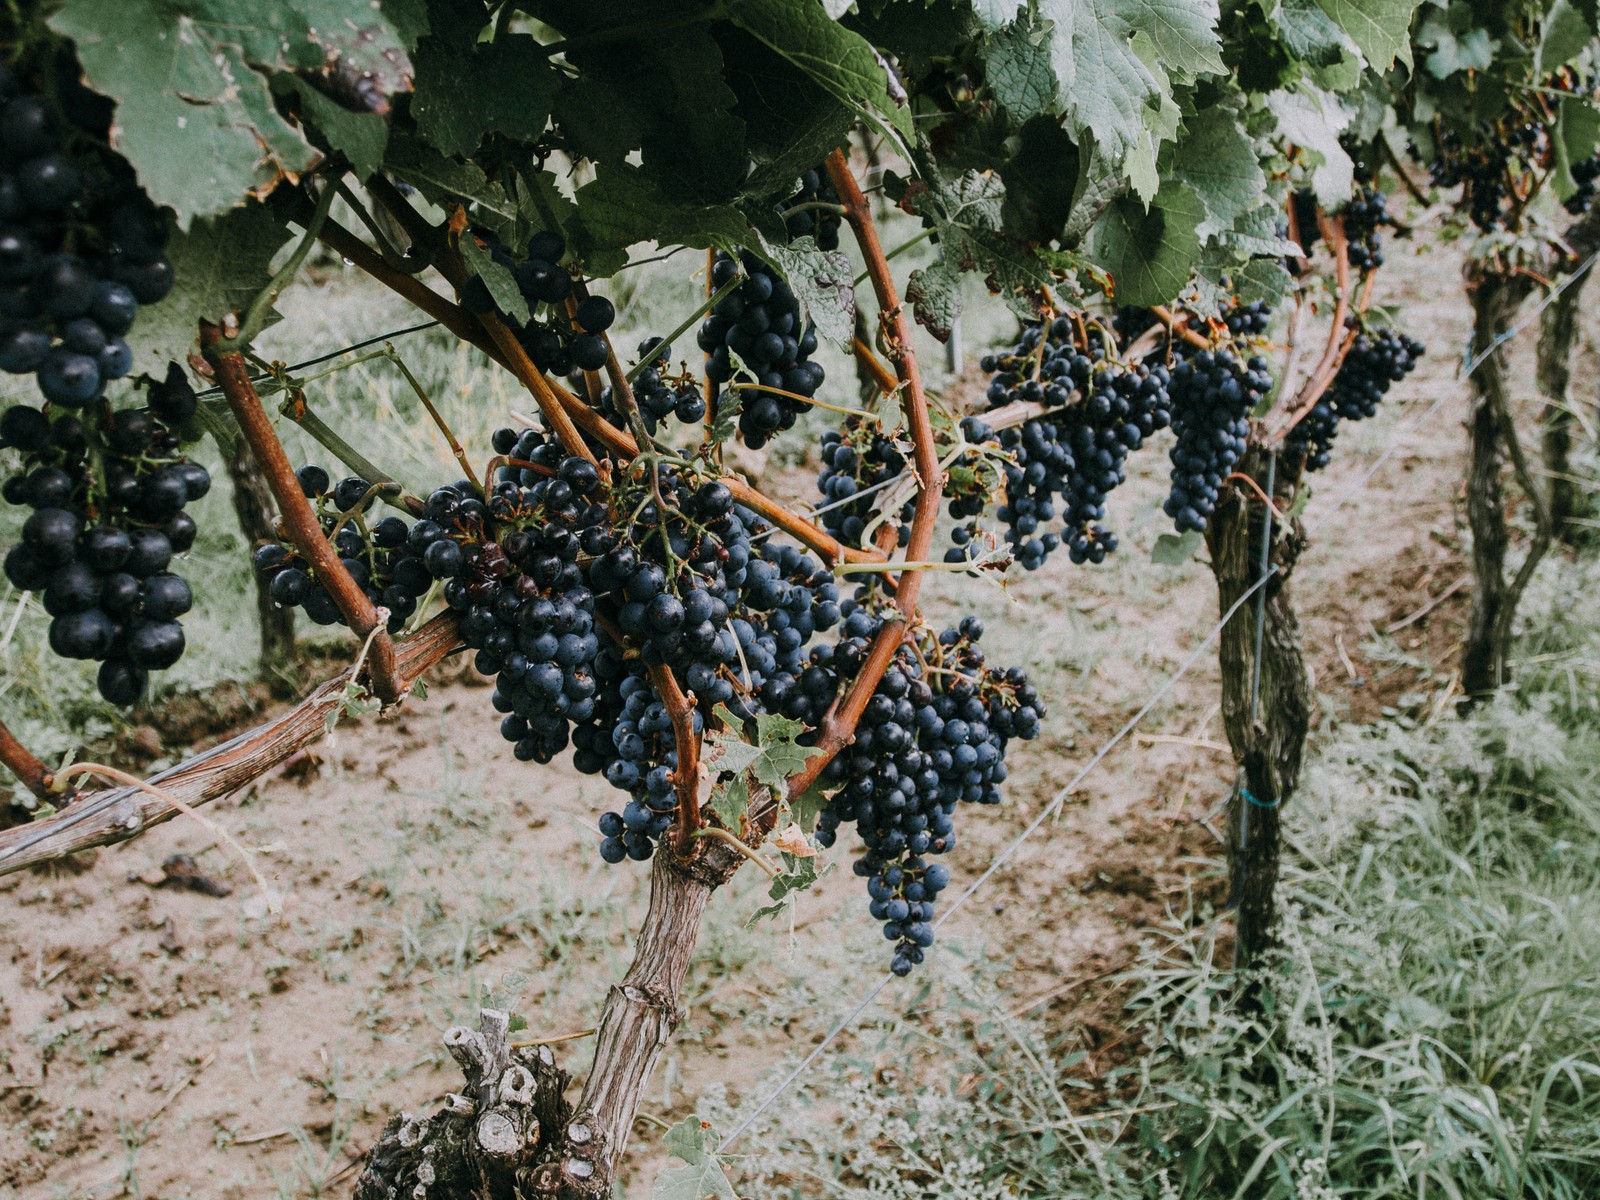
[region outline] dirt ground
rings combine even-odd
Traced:
[[[487,1001],[522,1012],[534,1037],[585,1031],[626,962],[629,931],[643,910],[645,872],[598,861],[593,819],[613,802],[608,787],[565,768],[518,765],[498,736],[486,689],[456,676],[393,722],[343,724],[309,759],[207,812],[243,844],[283,909],[275,914],[249,868],[206,829],[181,819],[87,860],[0,880],[0,1197],[292,1197],[348,1194],[358,1158],[393,1111],[429,1107],[458,1081],[439,1035]],[[1346,430],[1306,512],[1312,539],[1293,580],[1323,721],[1438,718],[1446,708],[1470,591],[1458,494],[1468,391],[1455,377],[1468,326],[1455,257],[1439,250],[1388,273],[1381,301],[1398,304],[1430,353],[1375,420]],[[940,957],[999,960],[1017,1012],[1042,1013],[1081,1039],[1090,1075],[1129,1053],[1112,982],[1142,930],[1186,899],[1217,900],[1215,816],[1232,778],[1218,715],[1215,663],[1208,655],[950,924]],[[1056,562],[1000,591],[942,579],[930,585],[932,616],[975,610],[988,621],[992,660],[1025,663],[1052,704],[1044,736],[1012,748],[1008,804],[963,814],[951,899],[1003,848],[1212,627],[1217,605],[1205,567],[1152,565],[1166,455],[1145,452],[1112,509],[1125,546],[1101,569]],[[649,1093],[648,1116],[673,1121],[713,1081],[738,1094],[782,1056],[817,1039],[886,963],[847,861],[804,900],[793,923],[742,927],[764,896],[749,871],[716,900],[686,997],[688,1016]],[[1319,520],[1442,388],[1450,398],[1324,526]],[[581,1077],[589,1049],[582,1039],[559,1046],[563,1063]],[[153,727],[138,736],[146,753],[176,754]],[[917,991],[915,979],[879,1000],[904,1006]],[[1531,387],[1524,343],[1513,381]]]

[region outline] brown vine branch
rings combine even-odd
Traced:
[[[1149,311],[1168,328],[1169,337],[1175,337],[1198,349],[1212,349],[1211,340],[1187,327],[1186,323],[1164,306],[1156,305]]]
[[[0,760],[24,786],[38,798],[54,802],[60,799],[50,791],[55,778],[48,767],[23,746],[4,723],[0,721]]]
[[[1351,305],[1352,284],[1347,240],[1344,234],[1342,219],[1331,219],[1319,212],[1319,226],[1325,239],[1334,251],[1336,274],[1336,305],[1323,353],[1289,408],[1288,418],[1266,440],[1274,447],[1280,446],[1283,440],[1312,410],[1330,386],[1358,332],[1345,327]],[[1364,310],[1370,294],[1373,272],[1362,272],[1362,293],[1359,306]]]
[[[577,429],[567,408],[551,387],[541,370],[533,364],[527,353],[496,313],[483,313],[478,318],[503,356],[505,363],[537,403],[541,412],[569,455],[580,456],[597,465],[598,461]]]
[[[373,639],[369,659],[373,693],[386,706],[399,700],[405,693],[397,674],[394,646],[373,603],[351,577],[325,536],[254,388],[242,355],[236,351],[217,352],[216,347],[224,332],[212,323],[202,324],[201,343],[221,389],[279,507],[284,524],[299,554],[311,564],[320,583],[326,588],[345,621],[359,639]]]
[[[833,151],[827,161],[828,173],[864,258],[879,307],[880,339],[893,359],[902,406],[914,445],[913,462],[919,485],[905,558],[911,561],[927,560],[942,493],[943,475],[939,467],[933,431],[910,330],[870,210],[841,150]],[[818,732],[817,746],[821,752],[811,757],[803,770],[790,781],[791,798],[805,791],[850,739],[859,720],[914,617],[923,573],[912,571],[900,576],[894,596],[899,619],[886,621],[873,640],[866,659],[846,695],[824,721]]]
[[[852,339],[852,349],[856,358],[872,377],[879,390],[886,395],[893,395],[900,383],[895,375],[862,339],[858,337]]]
[[[694,847],[693,837],[703,824],[700,813],[699,800],[700,769],[699,765],[700,737],[693,729],[694,705],[681,689],[671,669],[664,664],[649,664],[648,671],[652,684],[660,695],[672,723],[678,763],[672,774],[679,812],[675,830],[678,852],[688,858]]]
[[[342,711],[354,671],[348,670],[319,686],[303,702],[271,721],[200,754],[149,780],[170,797],[163,799],[134,786],[85,794],[50,817],[0,833],[0,876],[87,849],[125,841],[180,814],[170,798],[195,808],[225,796],[256,779],[300,749],[326,736],[329,715]],[[460,644],[453,614],[436,617],[397,645],[397,674],[407,688]]]

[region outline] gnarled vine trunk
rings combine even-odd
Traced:
[[[526,1051],[504,1050],[503,1014],[485,1012],[481,1038],[462,1028],[447,1032],[446,1044],[463,1068],[467,1085],[430,1118],[395,1117],[369,1155],[356,1194],[358,1200],[522,1200],[534,1197],[593,1200],[614,1195],[616,1171],[651,1075],[682,1016],[681,994],[711,892],[731,877],[742,860],[713,845],[692,862],[676,857],[663,842],[654,860],[649,907],[637,940],[634,959],[623,980],[612,987],[597,1028],[594,1060],[576,1105],[565,1104],[548,1051],[532,1059]],[[526,1068],[529,1087],[518,1074],[508,1103],[504,1088],[484,1085]],[[485,1131],[485,1113],[494,1115]]]
[[[1584,280],[1571,283],[1550,305],[1542,316],[1537,355],[1537,379],[1545,401],[1541,416],[1541,448],[1548,488],[1548,500],[1554,535],[1570,542],[1577,528],[1572,519],[1579,515],[1580,490],[1572,474],[1571,454],[1577,421],[1569,391],[1572,353],[1576,337],[1578,307]]]
[[[1474,592],[1469,627],[1461,657],[1462,687],[1469,699],[1492,692],[1506,681],[1512,627],[1522,588],[1544,549],[1536,543],[1530,547],[1523,567],[1512,580],[1505,575],[1509,539],[1502,474],[1508,457],[1512,457],[1537,512],[1544,512],[1543,496],[1537,485],[1530,487],[1510,412],[1504,350],[1496,347],[1470,376],[1472,406],[1468,421],[1469,444],[1466,510],[1473,541]],[[1480,270],[1468,279],[1468,288],[1473,314],[1473,349],[1480,354],[1491,348],[1506,330],[1530,287],[1525,278]]]
[[[1219,640],[1223,723],[1241,778],[1228,805],[1230,900],[1236,911],[1236,966],[1247,967],[1273,945],[1282,806],[1291,798],[1299,782],[1310,713],[1310,688],[1288,577],[1301,542],[1298,529],[1273,521],[1266,561],[1278,569],[1223,627]],[[1261,576],[1263,537],[1269,513],[1252,490],[1226,489],[1208,525],[1207,540],[1222,613],[1230,610]],[[1267,454],[1252,448],[1235,470],[1256,480],[1264,492],[1268,487]],[[1280,512],[1295,489],[1295,473],[1281,461],[1271,490]],[[1258,621],[1261,648],[1259,670],[1256,660]]]

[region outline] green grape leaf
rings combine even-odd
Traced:
[[[1025,0],[972,0],[972,7],[976,16],[990,29],[997,29],[1015,21],[1022,10],[1026,7]]]
[[[1412,15],[1422,0],[1317,0],[1328,15],[1350,38],[1375,70],[1384,72],[1398,59],[1406,66],[1411,66],[1411,54],[1408,33]]]
[[[1452,20],[1454,14],[1438,10],[1430,13],[1421,23],[1414,39],[1419,47],[1433,47],[1423,60],[1423,66],[1433,78],[1441,80],[1462,71],[1481,70],[1491,65],[1500,43],[1491,37],[1486,29],[1470,22],[1470,17],[1464,21]]]
[[[808,890],[832,869],[829,865],[819,872],[815,856],[797,856],[783,851],[784,871],[772,879],[768,895],[774,903],[761,907],[745,922],[748,929],[761,920],[775,917],[793,908],[800,893]]]
[[[1275,117],[1281,137],[1316,155],[1310,184],[1322,206],[1330,211],[1340,207],[1351,197],[1354,184],[1354,164],[1339,142],[1339,136],[1350,122],[1350,115],[1331,93],[1309,86],[1294,91],[1280,90],[1266,96],[1266,104]]]
[[[1036,115],[1054,114],[1057,88],[1048,33],[1024,21],[1018,21],[987,38],[986,82],[999,104],[1008,110],[1015,121],[1024,122]]]
[[[1357,52],[1354,44],[1334,20],[1327,14],[1316,0],[1282,0],[1273,19],[1280,40],[1293,55],[1311,67],[1328,67]]]
[[[1569,0],[1557,0],[1542,22],[1542,35],[1537,51],[1537,73],[1544,76],[1576,58],[1590,43],[1594,36],[1590,18],[1586,18]]]
[[[1204,534],[1191,530],[1180,534],[1162,533],[1158,537],[1151,553],[1151,560],[1155,565],[1172,566],[1181,566],[1189,562],[1204,544]]]
[[[627,248],[641,241],[653,241],[665,245],[686,245],[701,249],[711,246],[737,246],[752,238],[751,222],[733,205],[709,206],[692,202],[680,204],[664,199],[651,189],[645,173],[635,166],[600,164],[594,179],[578,190],[569,249],[591,274],[606,276],[625,265]]]
[[[1556,169],[1552,172],[1551,181],[1558,199],[1565,200],[1578,190],[1571,174],[1571,169],[1574,164],[1592,156],[1600,143],[1600,111],[1594,103],[1576,96],[1562,98],[1559,104],[1554,139]]]
[[[855,330],[855,301],[854,276],[849,259],[841,251],[827,252],[820,249],[812,237],[806,236],[789,243],[774,243],[765,247],[765,254],[781,272],[820,334],[843,349],[848,349]]]
[[[384,166],[399,179],[417,188],[427,200],[445,209],[455,204],[470,206],[474,221],[496,229],[517,220],[517,207],[506,195],[498,183],[491,182],[480,168],[473,164],[459,162],[443,155],[434,147],[416,137],[395,129],[391,133]]]
[[[1096,225],[1089,237],[1089,255],[1112,276],[1118,304],[1145,306],[1169,302],[1183,289],[1200,257],[1201,240],[1197,232],[1207,213],[1191,186],[1173,181],[1164,184],[1148,211],[1135,200],[1124,198],[1113,203]]]
[[[890,97],[888,69],[867,40],[835,21],[817,0],[727,0],[725,12],[728,19],[809,75],[815,83],[838,98],[857,107],[868,120],[892,130],[909,140],[914,134],[909,108]]]
[[[1255,144],[1242,126],[1239,112],[1230,106],[1214,104],[1186,119],[1184,134],[1173,146],[1168,163],[1170,177],[1192,186],[1205,209],[1206,218],[1197,232],[1203,240],[1215,232],[1230,229],[1241,216],[1258,207],[1266,196],[1267,180],[1256,155]]]
[[[415,57],[416,78],[411,110],[418,132],[445,155],[471,155],[488,135],[495,132],[519,140],[533,140],[543,131],[549,116],[557,79],[548,59],[533,36],[521,34],[503,34],[488,42],[478,42],[442,29],[419,42]],[[473,34],[469,25],[463,32]]]
[[[691,1115],[670,1128],[663,1137],[664,1146],[670,1155],[686,1165],[662,1167],[655,1176],[651,1200],[737,1200],[737,1195],[715,1150],[719,1141],[712,1127]]]
[[[379,113],[357,113],[343,107],[325,95],[300,76],[278,74],[271,79],[274,93],[294,95],[304,122],[318,132],[331,149],[346,156],[358,178],[365,180],[381,168],[389,138],[389,121]]]
[[[712,806],[731,831],[739,834],[753,784],[770,790],[783,803],[789,778],[801,771],[808,759],[822,752],[817,748],[798,745],[798,738],[807,731],[803,723],[772,714],[761,714],[754,719],[754,741],[741,737],[750,728],[723,705],[718,705],[714,714],[725,728],[707,735],[706,767],[717,774],[732,774],[733,782],[719,781],[713,788]]]
[[[901,204],[933,224],[940,237],[940,260],[911,274],[906,289],[916,320],[942,340],[949,337],[951,323],[963,307],[958,273],[971,270],[985,277],[989,287],[1022,317],[1033,315],[1037,290],[1050,282],[1050,274],[1031,245],[1009,234],[1003,227],[1005,189],[1003,181],[992,173],[973,170],[953,179],[933,175],[910,186]]]
[[[1160,111],[1162,99],[1170,100],[1172,83],[1223,70],[1217,31],[1218,7],[1214,0],[1042,0],[1038,11],[1053,22],[1052,59],[1072,127],[1080,134],[1092,135],[1098,147],[1114,162],[1119,162],[1137,145],[1153,111]]]
[[[376,5],[357,5],[338,0],[286,0],[244,7],[221,0],[131,0],[111,6],[96,0],[66,0],[49,20],[54,31],[73,40],[89,86],[118,102],[111,132],[111,145],[128,159],[151,198],[174,209],[180,229],[187,229],[196,217],[224,212],[315,164],[319,152],[276,111],[265,72],[318,69],[337,56],[359,70],[382,67],[393,73],[395,60],[403,61],[405,45]]]
[[[960,316],[964,307],[961,272],[942,255],[931,264],[914,269],[907,279],[905,301],[912,305],[915,320],[941,342],[948,341],[952,334],[955,322]]]
[[[523,295],[512,272],[500,262],[496,261],[472,236],[464,234],[460,239],[459,246],[465,265],[484,282],[498,309],[517,324],[527,323],[530,315],[526,299]]]
[[[745,819],[749,807],[750,795],[747,775],[742,772],[727,780],[720,780],[713,785],[708,802],[711,809],[715,812],[725,828],[733,832],[736,836],[742,833]]]
[[[824,794],[818,784],[814,783],[789,803],[790,814],[793,821],[809,836],[814,833],[818,816],[828,803],[829,797]]]
[[[182,362],[198,347],[199,321],[204,319],[219,323],[226,314],[243,309],[270,280],[270,264],[277,251],[289,240],[292,231],[264,204],[254,202],[214,217],[201,217],[173,237],[166,252],[174,268],[174,289],[157,304],[141,307],[129,342],[135,349],[134,370],[164,377],[168,362]]]

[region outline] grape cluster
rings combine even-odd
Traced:
[[[1413,370],[1424,351],[1424,346],[1400,331],[1387,328],[1359,332],[1327,391],[1290,432],[1285,444],[1290,453],[1305,455],[1305,469],[1320,470],[1329,463],[1339,421],[1359,421],[1373,416],[1390,387]]]
[[[676,376],[670,375],[671,346],[662,347],[660,337],[649,337],[638,345],[640,360],[654,354],[649,363],[638,375],[632,385],[635,400],[648,431],[654,434],[660,422],[672,416],[688,425],[703,421],[707,411],[704,396],[692,373],[684,372]],[[602,390],[600,410],[615,422],[615,416],[611,414],[611,390],[609,385]]]
[[[1395,224],[1388,210],[1386,193],[1369,186],[1361,189],[1342,211],[1344,232],[1347,240],[1349,264],[1359,271],[1376,270],[1383,262],[1380,228]]]
[[[898,441],[882,433],[879,422],[851,416],[840,430],[830,430],[822,435],[820,453],[822,468],[817,481],[822,500],[817,516],[824,529],[846,545],[862,546],[867,526],[884,494],[909,468],[909,458]],[[915,503],[906,500],[897,515],[898,539],[903,546],[907,540]]]
[[[1000,446],[1014,457],[1006,469],[1006,500],[996,513],[1007,525],[1018,559],[1027,570],[1035,570],[1063,542],[1073,563],[1100,562],[1117,547],[1117,537],[1103,526],[1107,495],[1125,480],[1126,456],[1169,422],[1168,371],[1162,364],[1141,363],[1131,368],[1119,362],[1098,325],[1090,328],[1081,345],[1077,323],[1063,315],[1046,324],[1029,325],[1011,351],[984,357],[983,369],[994,374],[986,395],[991,410],[1019,401],[1043,404],[1050,412],[1000,432]],[[1065,526],[1061,534],[1040,531],[1056,516],[1058,497]]]
[[[1543,159],[1542,145],[1547,139],[1543,126],[1514,109],[1507,119],[1474,130],[1470,140],[1453,129],[1440,127],[1435,136],[1436,152],[1428,167],[1433,185],[1443,188],[1461,186],[1470,219],[1481,231],[1488,232],[1498,228],[1509,214],[1508,201],[1514,198],[1510,174],[1517,165]]]
[[[716,304],[698,329],[698,346],[707,353],[705,376],[721,388],[740,376],[754,376],[743,381],[806,398],[814,396],[824,379],[823,367],[810,357],[817,349],[816,329],[804,319],[798,299],[783,278],[749,251],[742,251],[738,260],[719,250],[712,267],[712,285],[721,289],[743,272],[746,280]],[[806,404],[776,391],[753,389],[734,392],[725,389],[717,396],[717,405],[739,404],[738,434],[748,447],[759,450],[775,433],[792,427]]]
[[[1216,503],[1221,485],[1245,451],[1250,427],[1250,414],[1271,389],[1272,381],[1267,361],[1257,355],[1246,359],[1231,348],[1195,351],[1177,362],[1171,373],[1172,426],[1177,439],[1171,451],[1171,490],[1162,507],[1180,531],[1204,531]]]
[[[113,704],[132,705],[146,692],[149,671],[173,667],[186,648],[180,618],[192,605],[192,590],[183,578],[169,569],[173,558],[192,547],[197,527],[184,508],[210,491],[209,472],[182,456],[174,429],[194,416],[197,400],[175,363],[167,381],[151,386],[148,407],[49,415],[21,404],[0,415],[0,444],[22,452],[23,468],[0,488],[5,501],[33,509],[22,529],[22,541],[4,557],[4,575],[20,590],[40,593],[50,622],[49,648],[61,657],[99,661],[98,689]]]
[[[840,198],[827,176],[825,168],[819,167],[806,171],[802,176],[798,190],[779,206],[780,215],[786,213],[785,222],[787,236],[792,240],[808,235],[814,238],[819,248],[826,252],[838,249],[842,217],[837,210],[819,207],[796,212],[791,210],[808,205],[840,205]]]
[[[584,296],[569,318],[566,305],[574,290],[572,277],[559,264],[567,249],[560,233],[546,230],[531,236],[522,261],[517,262],[508,248],[492,234],[482,233],[478,235],[493,260],[511,273],[531,314],[525,323],[512,322],[507,314],[500,314],[535,366],[554,375],[565,375],[574,370],[595,371],[605,367],[608,356],[604,334],[615,321],[615,308],[611,301],[601,296]],[[499,309],[485,281],[475,274],[461,286],[461,304],[469,311],[482,315]]]
[[[574,739],[586,755],[576,765],[604,774],[608,782],[633,796],[629,808],[604,818],[602,855],[609,860],[645,857],[677,808],[670,773],[676,764],[673,733],[664,702],[643,669],[652,666],[669,669],[693,699],[697,730],[723,705],[741,722],[764,712],[782,712],[797,720],[818,719],[795,686],[804,668],[803,647],[840,620],[839,594],[831,574],[810,556],[786,544],[769,542],[770,527],[753,512],[736,505],[727,485],[661,466],[653,479],[628,477],[613,491],[607,547],[588,564],[587,577],[601,616],[639,656],[599,670],[603,692],[615,700],[593,732]]]
[[[303,493],[313,503],[323,535],[332,541],[344,569],[373,604],[389,610],[387,627],[391,633],[400,632],[434,582],[454,576],[460,555],[446,549],[427,553],[447,499],[456,498],[471,484],[464,482],[430,496],[425,520],[414,526],[395,514],[374,520],[370,519],[380,490],[360,476],[347,477],[334,484],[325,468],[307,464],[296,473]],[[343,622],[333,596],[312,565],[291,544],[271,543],[259,547],[252,558],[255,569],[269,580],[269,595],[284,607],[301,608],[314,623],[326,626]],[[474,498],[463,506],[481,519],[483,504]]]
[[[129,373],[134,356],[126,339],[141,305],[159,301],[171,288],[174,273],[164,253],[168,235],[167,220],[142,192],[129,165],[106,146],[111,106],[73,79],[63,78],[55,88],[41,87],[0,62],[0,371],[34,375],[43,398],[64,408],[81,409],[103,396],[106,384]]]
[[[852,743],[822,771],[822,783],[838,788],[818,819],[817,841],[825,847],[834,844],[840,825],[854,822],[866,850],[853,869],[868,881],[870,911],[894,946],[891,971],[907,975],[932,943],[936,897],[949,883],[948,869],[927,860],[955,847],[953,815],[959,802],[997,803],[1007,770],[1003,759],[1010,738],[1035,738],[1045,711],[1022,671],[989,669],[977,644],[984,630],[980,621],[970,616],[916,652],[903,644],[868,702]],[[840,664],[856,669],[877,623],[859,607],[846,618],[841,641],[831,655],[815,654],[809,682],[819,698],[828,694]],[[939,669],[924,672],[923,662]]]
[[[1600,153],[1573,163],[1569,171],[1576,189],[1563,203],[1566,211],[1574,215],[1579,215],[1586,211],[1597,192],[1597,185],[1600,185]]]

